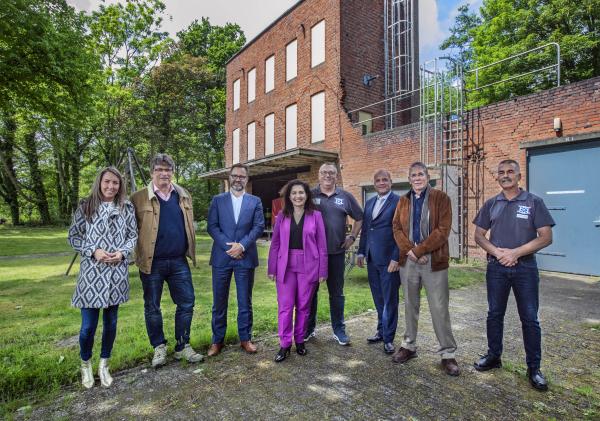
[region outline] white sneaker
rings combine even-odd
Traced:
[[[186,344],[183,350],[174,352],[175,359],[179,360],[183,359],[191,363],[194,363],[203,361],[204,357],[200,354],[194,351],[194,349],[188,344]]]
[[[166,364],[167,352],[167,348],[165,344],[162,344],[154,348],[154,355],[152,361],[152,367],[156,368],[157,367],[162,366]]]
[[[102,387],[109,387],[113,384],[113,379],[110,374],[109,371],[108,363],[108,359],[102,358],[101,357],[98,369],[98,373],[101,383]]]
[[[81,365],[80,367],[82,380],[82,384],[84,388],[89,389],[94,386],[94,380],[91,362],[91,359],[87,361],[81,361]]]

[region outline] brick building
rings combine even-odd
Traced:
[[[268,216],[272,201],[287,181],[298,177],[316,185],[318,166],[327,161],[337,161],[341,174],[341,184],[363,203],[372,192],[372,175],[377,168],[385,168],[392,173],[395,191],[407,191],[406,170],[409,164],[423,157],[422,127],[410,114],[399,119],[397,128],[384,130],[383,121],[368,117],[387,113],[380,101],[385,98],[384,73],[385,67],[384,0],[304,0],[297,3],[245,46],[227,65],[227,100],[225,158],[227,167],[204,175],[211,178],[227,180],[227,168],[237,162],[247,163],[251,169],[250,191],[261,198]],[[600,155],[600,77],[464,112],[463,156],[458,173],[459,179],[448,182],[451,165],[441,162],[431,168],[433,183],[451,194],[456,222],[453,230],[454,256],[482,258],[482,254],[472,240],[473,228],[470,222],[482,203],[499,191],[493,173],[499,161],[510,157],[520,161],[524,178],[523,187],[530,187],[530,161],[540,150],[561,160],[561,145],[567,144],[569,149],[592,148],[587,152]],[[553,252],[549,269],[600,274],[599,264],[584,270],[572,269],[573,264],[555,263],[555,257],[565,253]],[[590,189],[600,188],[599,165],[582,169],[586,178],[599,180]],[[357,117],[349,112],[367,104],[376,104],[362,110],[359,120],[368,119],[368,125],[357,124]],[[600,227],[591,238],[592,250],[600,251]],[[600,193],[596,193],[590,206],[597,209],[600,221]],[[566,238],[569,234],[557,232],[554,239]],[[560,118],[560,130],[554,130],[555,118]],[[451,184],[460,184],[460,193],[453,190]],[[580,214],[574,213],[568,221],[580,219]],[[411,66],[419,63],[417,51]],[[415,66],[411,73],[418,74]]]

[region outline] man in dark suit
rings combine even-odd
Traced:
[[[209,209],[207,231],[214,241],[211,254],[213,296],[212,319],[212,342],[207,356],[217,356],[223,348],[227,325],[227,310],[231,278],[234,274],[236,284],[238,305],[238,332],[242,348],[248,353],[256,353],[257,347],[251,342],[253,317],[251,300],[255,269],[258,265],[258,257],[256,241],[262,234],[265,226],[262,204],[260,198],[244,192],[248,181],[249,173],[248,167],[242,164],[234,164],[231,169],[229,177],[230,191],[214,196]]]
[[[377,195],[366,201],[363,223],[357,258],[357,265],[362,268],[367,261],[368,277],[371,290],[378,315],[377,332],[366,340],[370,343],[384,342],[384,352],[391,354],[395,351],[393,343],[398,321],[398,311],[400,279],[398,270],[399,250],[393,236],[392,222],[399,197],[391,191],[392,185],[391,175],[388,171],[381,169],[374,174],[374,185]]]

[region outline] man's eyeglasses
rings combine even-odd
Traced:
[[[230,177],[233,179],[244,180],[248,177],[245,175],[238,175],[230,174]]]
[[[337,175],[338,174],[334,171],[320,171],[320,174],[324,176],[328,176],[333,177]]]
[[[173,172],[173,170],[172,168],[156,167],[154,168],[154,172],[165,173],[169,173]]]

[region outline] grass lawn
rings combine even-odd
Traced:
[[[40,228],[24,227],[12,227],[0,226],[0,256],[10,256],[34,254],[52,253],[72,251],[67,241],[67,229],[59,227]]]
[[[60,256],[0,260],[0,379],[0,413],[11,410],[54,393],[62,387],[79,381],[78,333],[80,325],[80,312],[69,305],[75,285],[78,263],[67,278],[64,273],[72,256]],[[131,265],[130,274],[131,291],[130,301],[120,307],[117,337],[111,360],[111,368],[115,371],[149,362],[153,351],[148,341],[144,323],[142,290],[137,269]],[[205,234],[198,237],[198,267],[192,269],[196,300],[191,339],[192,346],[205,353],[211,340],[210,311],[212,302],[211,279],[208,258],[211,241]],[[267,247],[259,247],[261,262],[257,270],[253,295],[254,317],[254,335],[275,334],[277,325],[275,285],[265,277]],[[18,234],[13,229],[0,231],[0,255],[27,250],[27,254],[56,251],[65,240],[67,230],[49,229],[27,229]],[[359,314],[373,307],[365,269],[355,268],[346,280],[346,315]],[[473,270],[453,268],[450,274],[451,288],[462,287],[483,280],[483,274]],[[163,294],[163,312],[165,332],[172,352],[174,308],[166,288]],[[237,342],[235,285],[233,281],[230,296],[226,342]],[[319,304],[319,321],[329,321],[328,299],[320,299]],[[93,360],[98,364],[101,322],[97,332]],[[326,297],[324,284],[319,291],[322,297]],[[10,244],[17,236],[19,245]],[[25,234],[31,234],[30,238],[20,238]],[[65,246],[59,250],[69,251]]]

